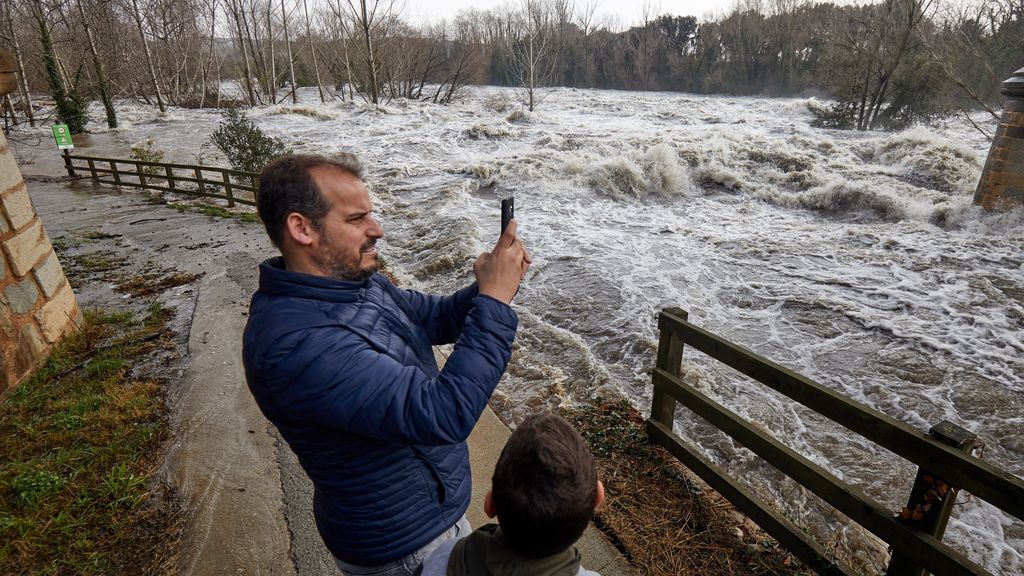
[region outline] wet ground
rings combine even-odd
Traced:
[[[317,533],[311,516],[311,486],[294,457],[259,411],[246,388],[242,366],[240,336],[245,323],[249,297],[256,288],[256,265],[274,252],[260,225],[180,211],[152,202],[138,192],[93,185],[87,181],[61,182],[58,159],[39,155],[33,163],[22,165],[29,193],[51,239],[66,242],[88,237],[89,249],[125,269],[125,274],[142,274],[155,267],[176,269],[182,273],[201,275],[193,284],[169,290],[160,297],[163,304],[176,310],[175,328],[181,336],[186,354],[168,394],[173,432],[161,478],[178,491],[186,515],[178,566],[181,574],[336,574]],[[77,296],[82,307],[125,305],[124,297],[102,286],[82,290]]]

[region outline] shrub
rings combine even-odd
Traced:
[[[143,162],[162,162],[166,153],[162,149],[156,148],[154,140],[151,138],[143,142],[138,142],[131,147],[130,159],[137,160]],[[156,166],[147,166],[143,168],[143,172],[148,175],[154,175],[165,171],[161,168]]]
[[[828,128],[851,129],[855,127],[856,123],[856,105],[852,102],[836,102],[829,104],[823,104],[812,100],[807,102],[807,108],[816,118],[810,124],[814,127]]]
[[[513,103],[511,96],[506,92],[501,92],[488,96],[483,103],[484,108],[499,113],[503,113],[507,111],[512,107]]]
[[[211,136],[210,140],[227,158],[232,168],[236,170],[259,173],[268,162],[279,156],[292,153],[292,149],[286,148],[282,140],[267,135],[243,112],[233,107],[224,111],[222,115],[223,119]]]

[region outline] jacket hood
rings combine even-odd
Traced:
[[[519,554],[509,549],[505,542],[499,524],[488,524],[478,529],[454,545],[447,566],[447,576],[478,575],[503,576],[576,576],[580,569],[581,557],[576,547],[571,547],[559,553],[543,558],[530,558]]]

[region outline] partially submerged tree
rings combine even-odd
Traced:
[[[77,0],[77,4],[82,25],[84,29],[88,43],[91,57],[96,75],[98,88],[105,111],[107,123],[109,128],[117,128],[118,124],[117,119],[116,112],[114,108],[110,89],[102,60],[100,58],[97,48],[96,43],[84,4],[85,0]]]
[[[146,38],[146,34],[141,13],[138,4],[138,0],[131,0],[132,14],[136,23],[145,56],[147,68],[154,91],[158,106],[161,112],[165,112],[165,108],[161,94],[160,86],[155,69],[151,52]]]
[[[52,38],[49,21],[49,9],[39,0],[33,0],[30,12],[37,25],[47,79],[51,95],[55,101],[58,120],[67,125],[70,132],[73,134],[82,133],[87,122],[86,103],[70,80],[62,72],[60,64]]]
[[[883,119],[887,123],[902,123],[910,119],[899,115],[904,111],[892,105],[900,91],[911,87],[905,77],[914,71],[910,63],[921,47],[916,32],[932,4],[932,0],[886,0],[878,4],[851,8],[845,13],[850,16],[832,24],[837,28],[834,38],[842,49],[834,53],[833,67],[836,97],[840,106],[848,108],[854,115],[853,126],[859,130],[874,129]]]
[[[529,110],[533,112],[538,99],[538,89],[548,84],[554,72],[555,66],[551,36],[552,13],[549,6],[540,0],[522,0],[519,12],[516,16],[516,35],[510,38],[508,49],[514,83],[524,88],[526,104]]]
[[[14,12],[17,6],[12,2],[0,3],[0,36],[10,47],[16,61],[20,96],[24,115],[31,127],[36,125],[25,65],[17,30],[14,25]]]

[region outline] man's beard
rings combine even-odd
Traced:
[[[344,252],[337,250],[334,242],[325,232],[321,231],[321,243],[320,248],[313,258],[314,262],[320,269],[325,271],[329,277],[339,280],[350,281],[363,281],[371,277],[377,270],[377,264],[375,263],[367,267],[360,267],[363,251],[372,247],[376,244],[376,240],[369,240],[361,246],[359,252],[354,259],[347,257]]]

